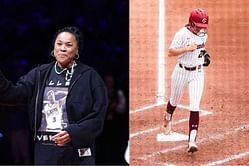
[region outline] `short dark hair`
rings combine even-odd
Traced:
[[[55,34],[53,39],[53,43],[52,44],[54,45],[56,39],[59,34],[63,32],[68,32],[74,35],[76,39],[79,51],[80,52],[82,52],[83,46],[83,34],[78,28],[73,26],[68,26],[70,27],[65,27],[61,29],[58,30]]]

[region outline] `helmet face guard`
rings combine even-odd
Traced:
[[[198,8],[199,9],[194,9],[190,14],[189,20],[189,24],[197,35],[199,36],[198,33],[206,35],[204,34],[206,33],[208,26],[208,22],[209,20],[207,12],[205,10]]]

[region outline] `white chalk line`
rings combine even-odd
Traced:
[[[213,166],[225,163],[230,161],[239,159],[245,157],[249,155],[249,151],[245,151],[247,152],[243,152],[230,156],[225,158],[221,160],[214,161],[204,165],[202,166]]]
[[[160,127],[154,127],[156,128],[151,128],[144,130],[133,133],[130,133],[130,138],[136,137],[137,136],[141,136],[139,135],[150,133],[155,131],[160,130]],[[173,119],[172,125],[175,125],[186,122],[190,119],[187,118],[185,118],[175,121]],[[206,116],[211,114],[213,113],[205,110],[200,110],[200,116]],[[187,109],[190,107],[182,105],[178,105],[179,108]]]
[[[237,128],[231,129],[226,131],[222,133],[216,133],[210,136],[206,137],[205,137],[201,139],[197,142],[198,146],[200,144],[204,144],[211,141],[212,140],[222,140],[228,136],[244,130],[249,129],[249,124],[245,124],[247,125],[243,125]],[[150,154],[139,157],[138,158],[138,159],[145,160],[154,161],[150,158],[156,157],[155,156],[164,154],[170,152],[180,150],[188,147],[187,146],[182,144],[177,146],[176,147],[163,149],[159,151],[154,152]],[[216,164],[220,163],[221,162],[225,162],[240,158],[245,156],[248,155],[249,152],[245,152],[238,155],[234,155],[229,158],[223,160],[219,160],[214,162],[209,163],[211,164]],[[218,163],[214,163],[217,162],[219,162]]]
[[[157,73],[158,77],[157,82],[157,103],[160,103],[164,101],[165,95],[165,76],[166,78],[165,67],[166,62],[165,53],[165,23],[166,25],[165,16],[165,4],[164,0],[159,0],[159,10],[158,17],[159,15],[158,28],[158,53],[157,58],[158,56],[157,63],[158,61],[157,68]]]
[[[130,113],[131,114],[144,111],[147,110],[149,110],[153,108],[159,106],[167,104],[164,102],[160,103],[158,103],[146,106],[135,110],[130,110],[129,114]]]
[[[154,165],[167,166],[177,166],[177,165],[170,163],[163,162],[151,160],[151,161],[148,162],[152,164],[150,165]]]
[[[146,110],[150,110],[155,107],[163,105],[166,105],[168,103],[166,102],[160,102],[162,103],[157,103],[146,106],[138,109],[132,110],[129,111],[130,114],[135,114],[133,113],[141,112]],[[185,109],[189,109],[189,106],[186,106],[179,104],[178,103],[177,107]],[[202,110],[202,109],[199,111],[204,111],[206,110]]]
[[[238,22],[235,24],[245,26],[249,26],[249,22]]]
[[[243,152],[230,156],[225,158],[221,160],[213,161],[207,164],[201,165],[204,166],[214,166],[218,165],[223,164],[230,161],[240,159],[249,155],[249,151],[245,151],[247,152]],[[154,165],[169,166],[177,166],[177,165],[170,163],[165,162],[161,162],[153,160],[150,160],[150,163]]]

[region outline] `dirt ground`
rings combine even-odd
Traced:
[[[248,51],[249,35],[247,34],[249,27],[249,1],[241,0],[211,0],[207,1],[203,0],[165,0],[165,57],[166,61],[165,68],[165,89],[166,93],[165,102],[167,101],[170,93],[170,76],[176,62],[176,57],[167,57],[167,49],[176,31],[184,25],[188,20],[189,14],[192,9],[199,7],[206,9],[209,14],[209,20],[208,39],[206,47],[211,56],[211,64],[205,70],[205,86],[200,108],[211,114],[201,116],[197,142],[199,147],[199,151],[193,154],[187,154],[187,141],[159,142],[156,139],[156,135],[161,132],[160,129],[166,104],[155,106],[157,95],[157,69],[158,39],[158,21],[159,0],[142,0],[140,1],[130,0],[130,97],[130,165],[249,165],[249,97],[249,77],[248,70],[249,58]],[[189,113],[187,109],[177,108],[173,118],[174,123],[173,128],[177,133],[187,134],[188,130],[188,121]],[[187,88],[182,100],[182,105],[188,105]]]

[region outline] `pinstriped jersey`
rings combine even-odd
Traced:
[[[190,44],[192,44],[194,43],[198,45],[196,50],[183,53],[183,54],[178,55],[178,59],[177,57],[178,62],[184,65],[185,66],[189,66],[189,67],[193,66],[202,65],[204,62],[204,58],[203,56],[199,56],[201,50],[205,49],[205,44],[207,40],[207,34],[206,34],[202,36],[198,36],[193,33],[185,27],[183,27],[177,32],[176,33],[169,48],[181,48],[185,47]]]

